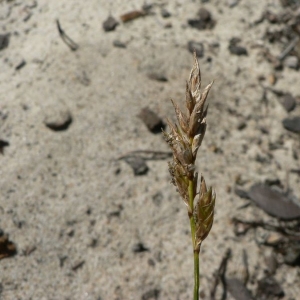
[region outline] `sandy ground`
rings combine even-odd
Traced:
[[[278,180],[300,197],[299,175],[289,170],[299,168],[299,136],[283,129],[282,120],[288,116],[275,94],[265,88],[271,88],[300,96],[299,71],[286,67],[279,72],[260,54],[262,47],[268,48],[275,56],[281,53],[283,46],[279,44],[268,44],[264,38],[265,30],[272,25],[266,21],[253,26],[267,8],[277,14],[283,9],[279,1],[240,1],[233,8],[229,5],[232,1],[153,1],[150,15],[123,24],[119,15],[142,7],[143,1],[91,1],[1,0],[0,5],[0,34],[10,33],[9,46],[0,52],[0,139],[9,143],[0,155],[0,228],[16,246],[16,255],[0,260],[0,298],[4,300],[27,299],[180,299],[191,299],[193,283],[192,271],[193,265],[189,227],[185,206],[171,184],[166,159],[146,160],[149,170],[146,175],[135,176],[131,167],[119,157],[135,150],[170,151],[160,134],[152,134],[138,116],[142,108],[148,107],[161,117],[175,119],[170,97],[179,102],[184,100],[185,83],[192,65],[192,55],[187,49],[187,43],[191,40],[204,43],[204,56],[199,59],[204,85],[215,79],[209,102],[208,129],[198,160],[198,169],[217,192],[216,217],[211,233],[203,245],[201,256],[201,299],[208,299],[214,281],[213,277],[228,247],[232,249],[232,257],[228,263],[227,276],[242,279],[244,274],[243,251],[247,253],[250,278],[246,287],[255,295],[258,280],[264,276],[267,269],[265,259],[271,248],[256,244],[257,231],[251,230],[244,236],[238,237],[234,234],[232,218],[237,217],[247,220],[275,221],[253,204],[241,209],[246,202],[233,192],[238,182],[245,189],[257,182]],[[300,299],[300,267],[291,267],[280,263],[274,277],[284,290],[284,300]],[[200,6],[210,11],[216,23],[214,28],[200,31],[188,25],[187,20],[195,18]],[[241,38],[241,45],[247,48],[248,56],[232,55],[227,48],[232,37]],[[55,20],[59,19],[62,28],[80,47],[72,52],[59,36]],[[66,130],[52,131],[45,123],[58,122],[65,117],[72,122]],[[106,33],[101,26],[110,14],[120,23],[115,30]],[[150,79],[149,73],[166,77],[166,82]],[[160,11],[163,7],[172,15],[168,18],[163,18]],[[123,49],[112,44],[117,40],[127,46]],[[299,106],[289,115],[299,115]],[[216,298],[220,299],[222,289],[220,285]],[[270,143],[280,145],[269,150]]]

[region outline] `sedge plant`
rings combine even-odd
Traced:
[[[173,159],[169,164],[169,171],[171,175],[172,181],[186,206],[190,223],[194,261],[194,286],[193,299],[198,300],[200,283],[199,274],[199,256],[202,243],[209,233],[213,223],[214,215],[214,209],[216,196],[211,187],[207,188],[206,183],[202,174],[199,181],[195,165],[197,154],[203,140],[207,126],[206,121],[206,117],[208,110],[208,105],[206,105],[206,100],[213,82],[212,82],[200,93],[201,83],[201,76],[200,69],[196,54],[194,52],[194,63],[188,80],[186,86],[186,99],[185,104],[187,112],[183,112],[175,102],[171,100],[174,107],[177,119],[177,123],[173,123],[169,120],[167,120],[170,129],[169,133],[164,132],[164,136],[173,153]]]

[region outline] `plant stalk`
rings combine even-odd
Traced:
[[[199,300],[199,288],[200,284],[199,275],[199,252],[196,248],[196,241],[195,236],[196,226],[194,217],[193,213],[189,215],[190,221],[191,233],[192,239],[192,243],[194,255],[194,293],[193,300]],[[193,180],[189,180],[189,190],[188,188],[189,194],[189,205],[192,211],[193,211],[194,205],[194,197],[195,199],[194,190],[194,184]]]

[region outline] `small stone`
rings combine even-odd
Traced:
[[[0,34],[0,51],[8,47],[9,44],[10,34]]]
[[[142,295],[142,300],[155,300],[159,299],[160,291],[159,289],[152,289],[146,292]]]
[[[194,19],[190,19],[188,20],[188,24],[192,27],[198,29],[198,30],[211,29],[215,26],[216,22],[216,21],[212,19],[211,13],[206,9],[204,8],[200,8],[200,9],[198,12],[198,18]]]
[[[155,134],[160,133],[165,127],[165,125],[161,118],[156,115],[158,114],[155,113],[147,107],[144,107],[140,112],[138,116],[144,123],[151,132]]]
[[[8,235],[4,234],[3,233],[0,237],[0,259],[1,259],[15,255],[17,253],[15,244],[9,240],[9,239]]]
[[[147,173],[149,169],[144,159],[138,156],[130,156],[124,158],[126,162],[130,165],[134,172],[134,175],[137,176],[143,175],[147,174]]]
[[[287,93],[289,94],[286,94],[282,97],[281,102],[282,106],[284,107],[287,112],[290,112],[295,109],[296,105],[296,101],[295,96],[294,98],[291,94]]]
[[[118,48],[126,48],[127,47],[126,44],[118,40],[114,40],[113,42],[113,46],[117,47]]]
[[[55,104],[57,105],[53,105],[46,107],[45,114],[44,122],[46,126],[50,129],[54,131],[60,131],[67,130],[72,122],[72,118],[71,114],[68,109],[63,106],[65,105]]]
[[[277,191],[272,189],[268,186],[263,184],[255,184],[250,188],[249,193],[250,198],[256,205],[262,209],[268,214],[272,216],[282,220],[289,221],[294,220],[300,218],[300,206],[297,205],[283,194]]]
[[[144,245],[142,242],[140,242],[136,244],[133,248],[133,252],[138,253],[142,252],[146,252],[150,250],[146,247]]]
[[[161,16],[164,18],[168,18],[172,15],[168,12],[170,11],[167,11],[164,7],[161,11]]]
[[[240,39],[235,37],[230,40],[228,48],[230,52],[231,53],[235,55],[241,56],[242,55],[248,55],[247,49],[244,47],[237,45],[240,43]]]
[[[294,245],[289,245],[286,249],[284,256],[284,260],[285,264],[287,264],[293,266],[299,266],[300,264],[300,245],[299,243]]]
[[[111,16],[110,16],[104,21],[102,26],[103,26],[104,31],[106,31],[106,32],[115,30],[115,29],[119,24],[116,20],[116,19]]]
[[[296,117],[286,118],[282,121],[284,128],[292,132],[296,133],[300,133],[300,116],[294,116]]]
[[[275,246],[281,243],[282,241],[283,243],[283,236],[280,234],[276,232],[273,232],[269,234],[265,242],[265,244],[271,246]]]
[[[275,274],[278,267],[278,262],[274,253],[272,252],[268,255],[266,255],[265,259],[266,267],[267,265],[267,270],[268,274],[272,274],[271,275]]]
[[[268,77],[268,82],[272,85],[274,85],[276,83],[277,79],[275,74],[270,74]]]
[[[257,299],[274,299],[274,297],[282,297],[284,296],[284,292],[282,288],[279,284],[272,276],[268,276],[258,281],[258,286],[256,295]]]
[[[236,55],[240,56],[243,55],[248,55],[247,49],[244,47],[233,45],[229,45],[228,50],[229,48],[230,53]]]
[[[0,153],[3,154],[4,154],[4,147],[6,147],[10,145],[9,142],[4,140],[0,139]]]
[[[189,52],[194,53],[194,51],[195,51],[198,58],[200,58],[204,56],[204,48],[203,43],[194,41],[189,41],[187,46],[189,51]]]
[[[284,61],[284,66],[288,67],[292,69],[298,69],[299,65],[299,60],[297,56],[287,56]]]
[[[148,78],[154,80],[162,82],[167,82],[168,80],[166,76],[165,76],[163,72],[155,71],[157,72],[152,72],[148,74]]]

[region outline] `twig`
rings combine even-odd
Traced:
[[[66,34],[62,28],[61,28],[59,20],[56,20],[57,28],[59,32],[59,34],[63,41],[72,51],[76,51],[79,47],[78,44],[77,44],[68,36]]]
[[[296,36],[289,44],[281,53],[278,57],[278,58],[281,62],[294,48],[297,44],[300,38],[298,37],[300,36]]]

